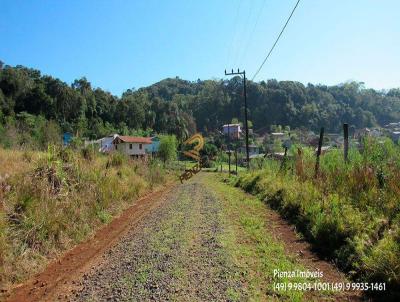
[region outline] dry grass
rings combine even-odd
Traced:
[[[47,152],[28,152],[0,149],[0,200],[1,204],[0,219],[0,288],[6,288],[13,284],[20,282],[40,269],[52,258],[86,238],[100,225],[108,222],[136,199],[156,186],[165,182],[166,178],[164,170],[155,163],[149,164],[114,155],[110,157],[99,155],[88,156],[88,154],[65,149],[50,148]]]

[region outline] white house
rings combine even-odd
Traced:
[[[146,156],[146,146],[152,144],[152,142],[151,138],[147,137],[140,137],[122,136],[118,136],[113,140],[113,144],[116,150],[130,156],[138,157],[142,157]]]
[[[241,124],[226,124],[222,126],[223,133],[224,135],[228,135],[228,133],[230,137],[233,138],[239,139],[242,131],[240,125]]]
[[[102,138],[97,141],[96,142],[100,145],[99,152],[109,152],[115,149],[114,148],[113,142],[114,140],[118,135],[119,134],[113,134]]]

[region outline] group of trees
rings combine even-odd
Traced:
[[[164,80],[145,88],[126,90],[120,98],[102,89],[93,87],[86,78],[77,79],[70,85],[50,76],[41,75],[40,71],[21,66],[11,67],[0,62],[0,130],[4,135],[7,131],[23,133],[25,129],[40,132],[36,125],[41,123],[41,129],[52,129],[50,137],[37,133],[42,141],[54,139],[54,133],[66,131],[82,137],[94,138],[112,133],[131,134],[141,131],[175,134],[180,141],[198,130],[207,135],[221,128],[222,124],[236,118],[243,120],[243,90],[241,77],[235,77],[229,80],[210,80],[190,82],[177,78]],[[364,88],[362,83],[352,82],[331,86],[309,84],[305,86],[298,82],[270,80],[257,83],[249,80],[247,89],[248,97],[248,113],[255,131],[264,132],[270,129],[271,124],[289,125],[293,128],[304,127],[315,130],[324,125],[329,132],[339,130],[342,123],[346,122],[357,128],[384,124],[394,121],[400,121],[400,89],[392,89],[387,92]],[[32,122],[37,118],[40,123]],[[35,124],[34,130],[29,123]]]

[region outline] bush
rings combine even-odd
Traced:
[[[163,162],[165,163],[171,161],[176,160],[177,156],[177,140],[175,135],[164,135],[160,137],[160,142],[158,155]]]

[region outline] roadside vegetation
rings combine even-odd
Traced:
[[[400,208],[399,198],[400,194],[400,147],[388,139],[382,142],[369,138],[363,142],[362,150],[350,149],[348,164],[343,161],[343,150],[336,149],[327,153],[321,157],[319,174],[315,177],[315,156],[312,148],[303,148],[300,156],[296,146],[291,149],[292,158],[283,165],[279,162],[272,160],[266,160],[258,164],[256,169],[242,175],[235,180],[235,185],[251,193],[255,194],[295,224],[298,228],[320,253],[334,260],[338,266],[347,271],[356,279],[377,282],[386,282],[386,286],[393,291],[398,291],[400,287]]]
[[[220,218],[225,226],[225,231],[220,240],[238,271],[236,277],[240,279],[245,288],[241,296],[233,291],[230,297],[237,297],[236,301],[282,301],[322,301],[329,300],[334,296],[334,292],[322,291],[310,292],[299,290],[278,290],[274,287],[278,284],[317,282],[323,280],[301,277],[303,276],[289,277],[276,275],[273,271],[306,271],[312,269],[303,265],[294,254],[286,253],[284,244],[277,238],[264,204],[261,200],[225,184],[226,177],[211,176],[205,180],[207,187],[213,191],[219,201],[222,211]]]
[[[153,160],[147,163],[139,160],[133,160],[119,153],[107,155],[98,154],[93,148],[83,148],[74,150],[70,148],[62,148],[50,145],[46,152],[9,150],[0,149],[0,286],[3,290],[10,285],[18,283],[42,268],[50,259],[91,235],[96,228],[109,221],[139,197],[167,181],[168,175],[161,160]]]

